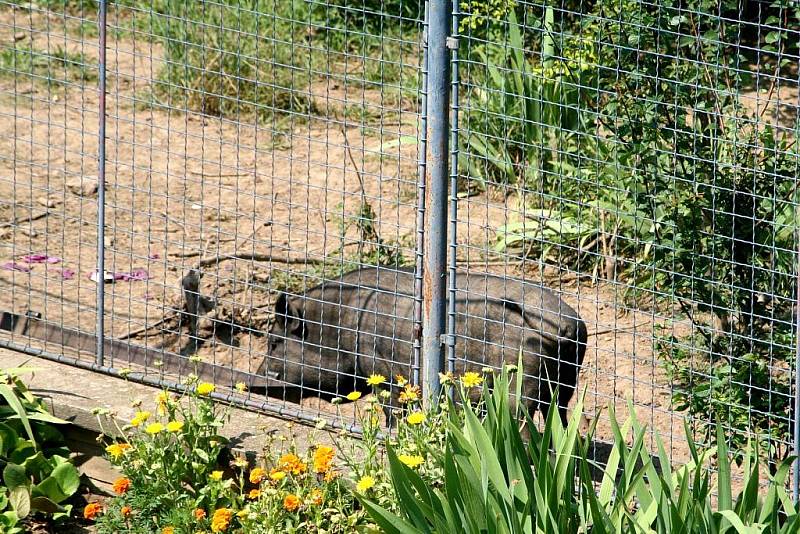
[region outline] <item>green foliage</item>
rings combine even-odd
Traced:
[[[796,532],[800,525],[800,516],[785,489],[791,461],[782,462],[761,493],[761,467],[756,447],[747,446],[740,460],[744,468],[743,490],[733,499],[731,458],[721,426],[717,428],[718,446],[701,451],[686,428],[691,457],[687,464],[674,468],[658,435],[654,436],[658,450],[654,457],[645,444],[649,435],[637,420],[632,405],[626,422],[620,426],[612,409],[609,416],[616,440],[598,486],[592,477],[593,463],[587,458],[592,436],[581,436],[579,429],[582,401],[578,402],[565,429],[553,410],[540,432],[514,402],[509,371],[505,370],[493,379],[493,390],[484,389],[478,408],[465,401],[460,409],[450,404],[444,455],[444,478],[432,483],[421,478],[414,469],[400,462],[390,446],[389,451],[389,471],[398,501],[394,512],[363,495],[358,497],[383,532],[401,534],[451,532],[454,524],[468,533],[495,532],[519,533],[572,532],[666,533],[679,532]],[[517,417],[526,417],[531,438],[527,444],[522,440]],[[422,453],[439,454],[430,447]]]
[[[764,13],[776,28],[763,37],[729,21],[746,15],[737,2],[664,1],[652,6],[625,0],[588,4],[579,18],[556,13],[551,6],[510,11],[502,46],[482,42],[470,43],[466,57],[486,69],[469,68],[460,167],[473,186],[496,183],[517,188],[521,217],[497,228],[496,249],[602,278],[626,281],[626,296],[640,305],[676,305],[694,324],[695,337],[662,340],[660,344],[676,383],[676,401],[700,420],[711,420],[712,413],[724,424],[782,439],[788,437],[784,378],[776,377],[791,357],[791,342],[781,342],[792,326],[774,318],[786,315],[793,297],[797,203],[798,130],[768,123],[763,96],[754,107],[742,93],[752,89],[757,72],[779,75],[789,66],[776,60],[792,46],[785,37],[800,28],[800,11],[775,1]],[[715,409],[704,397],[710,391],[721,392],[721,399],[746,407],[754,391],[772,391],[762,416]],[[724,393],[714,382],[735,384],[737,391]],[[741,42],[760,48],[763,55],[750,54]],[[525,17],[525,29],[517,22],[521,12]],[[713,427],[702,430],[713,439]]]
[[[43,401],[32,394],[17,374],[26,371],[26,368],[0,370],[0,464],[3,485],[0,489],[0,522],[3,532],[23,532],[17,522],[34,513],[48,514],[57,520],[70,514],[72,506],[63,503],[79,490],[79,472],[71,462],[62,434],[53,426],[68,423],[51,415]]]
[[[51,52],[30,47],[26,47],[17,46],[0,50],[0,74],[17,77],[20,83],[40,82],[56,86],[73,84],[83,82],[90,82],[97,79],[97,65],[89,61],[83,53],[77,52],[69,52],[59,45],[55,46]]]

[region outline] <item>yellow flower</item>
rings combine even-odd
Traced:
[[[406,384],[403,391],[400,392],[399,399],[399,403],[410,403],[419,400],[420,396],[420,390],[419,386],[413,386],[409,384]]]
[[[333,448],[323,445],[319,445],[315,450],[313,456],[314,470],[316,473],[325,474],[331,467],[331,465],[335,456],[335,452]]]
[[[260,467],[256,467],[252,469],[249,475],[249,481],[253,484],[259,484],[266,478],[267,474],[265,469]]]
[[[403,377],[403,376],[399,374],[395,376],[395,380],[396,384],[400,387],[404,387],[408,382],[407,378]]]
[[[386,380],[385,376],[378,374],[372,374],[367,380],[367,384],[370,386],[377,386],[381,384],[386,381]]]
[[[159,433],[164,430],[164,426],[160,423],[156,423],[149,424],[146,428],[146,432],[149,434],[153,435]]]
[[[106,447],[106,452],[115,460],[124,454],[132,446],[127,443],[114,443]]]
[[[169,432],[179,432],[183,429],[184,425],[184,422],[175,421],[171,421],[167,423],[166,427]]]
[[[375,486],[375,479],[370,476],[362,476],[356,484],[356,488],[359,493],[364,493],[370,489]]]
[[[170,526],[169,526],[162,528],[161,534],[174,534],[174,527]]]
[[[451,384],[454,380],[453,374],[450,372],[446,372],[448,373],[439,373],[440,384],[444,385]]]
[[[247,388],[246,384],[243,382],[237,382],[235,385],[235,389],[241,393],[245,392]]]
[[[270,473],[269,477],[272,481],[277,482],[281,480],[286,477],[286,473],[283,471],[275,469],[273,469]]]
[[[221,508],[214,511],[211,523],[211,528],[212,532],[224,532],[229,526],[231,520],[233,516],[233,512],[227,508]]]
[[[293,494],[288,494],[284,499],[283,506],[287,511],[292,512],[296,511],[300,506],[301,503],[299,498]]]
[[[362,395],[361,392],[355,391],[353,391],[346,396],[347,399],[351,401],[356,401],[361,398]]]
[[[419,411],[416,411],[407,416],[407,422],[412,425],[416,425],[420,424],[426,420],[425,414]]]
[[[254,500],[259,498],[261,495],[261,491],[258,489],[251,489],[248,495],[248,499]]]
[[[407,466],[411,468],[416,468],[424,462],[424,457],[417,455],[410,455],[402,454],[398,455],[398,459]]]
[[[203,382],[198,385],[196,390],[199,395],[206,396],[210,394],[216,390],[215,385],[207,382]]]
[[[132,427],[137,427],[148,420],[151,415],[151,413],[147,411],[138,411],[133,418],[130,423]]]
[[[212,473],[208,476],[213,480],[214,480],[218,481],[222,479],[223,475],[223,471],[219,470],[215,470],[217,471],[212,471]]]
[[[461,381],[464,386],[468,388],[479,386],[483,381],[483,377],[481,377],[479,373],[475,372],[466,372],[461,376]]]
[[[246,509],[242,509],[236,513],[237,517],[241,519],[245,519],[249,514],[249,511]],[[252,490],[255,491],[257,490]]]
[[[313,489],[310,495],[310,500],[312,504],[318,506],[322,505],[323,501],[323,495],[322,491],[318,489]]]
[[[158,404],[168,404],[170,397],[169,393],[165,391],[162,391],[157,395],[156,400]]]

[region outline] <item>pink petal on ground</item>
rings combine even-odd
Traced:
[[[75,276],[76,272],[73,270],[68,268],[64,268],[59,271],[63,280],[72,280]]]
[[[11,261],[3,264],[1,268],[8,270],[22,272],[30,272],[31,268],[27,266]]]
[[[149,255],[148,254],[148,259],[155,260],[160,258],[160,255],[157,253],[153,253]]]
[[[62,261],[60,257],[49,256],[45,254],[32,254],[21,257],[21,260],[26,263],[32,264],[33,263],[45,263],[52,264],[59,263]]]
[[[136,281],[144,281],[149,280],[150,277],[148,271],[144,269],[139,268],[133,270],[129,273],[127,273],[128,279]]]

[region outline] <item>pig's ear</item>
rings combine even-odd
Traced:
[[[281,325],[287,333],[299,335],[303,334],[303,322],[302,313],[294,303],[292,303],[287,293],[281,292],[278,297],[275,304],[275,316],[277,323]]]

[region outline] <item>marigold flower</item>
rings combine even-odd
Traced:
[[[115,460],[122,456],[125,452],[131,448],[131,445],[127,443],[114,443],[106,447],[106,452]]]
[[[283,504],[284,509],[290,512],[293,512],[299,509],[301,502],[299,498],[293,494],[289,494],[284,497]]]
[[[207,514],[206,513],[204,509],[199,508],[194,510],[194,516],[197,521],[201,520],[205,518]]]
[[[337,478],[338,478],[340,474],[337,471],[331,470],[325,474],[323,478],[324,482],[331,482]]]
[[[174,534],[175,530],[174,527],[170,526],[169,526],[162,528],[161,534]]]
[[[426,417],[424,413],[419,411],[415,411],[407,416],[407,422],[412,425],[416,425],[420,424],[426,420]]]
[[[131,426],[136,427],[140,426],[140,425],[148,420],[151,415],[151,413],[147,411],[138,411],[133,418],[130,423]]]
[[[378,374],[372,374],[367,380],[367,384],[370,386],[377,386],[385,382],[386,381],[386,377],[382,375]]]
[[[212,473],[208,476],[213,480],[214,480],[218,481],[222,479],[223,475],[223,471],[219,470],[214,470],[216,471],[212,471]]]
[[[364,493],[370,489],[375,486],[375,479],[370,476],[362,476],[356,484],[356,488],[359,493]]]
[[[279,459],[278,466],[280,470],[297,475],[304,473],[307,469],[306,465],[299,457],[291,453],[289,453],[284,455]]]
[[[251,489],[249,493],[248,494],[248,499],[254,500],[259,498],[261,495],[261,491],[258,489]]]
[[[103,506],[99,503],[90,503],[85,506],[83,513],[84,518],[88,520],[94,520],[103,510]]]
[[[314,452],[313,457],[314,471],[317,473],[323,474],[329,471],[332,465],[333,460],[335,456],[335,452],[333,448],[323,445],[318,445]]]
[[[152,423],[151,424],[147,426],[145,431],[149,434],[154,435],[159,433],[163,431],[164,429],[164,425],[160,424],[162,423]]]
[[[351,401],[356,401],[361,398],[362,394],[360,393],[362,392],[354,391],[348,394],[347,394],[346,398]]]
[[[317,506],[321,506],[324,500],[322,491],[318,489],[313,489],[310,495],[310,500],[313,505]]]
[[[267,477],[267,473],[265,469],[260,467],[256,467],[250,471],[249,477],[249,481],[253,484],[259,484]]]
[[[216,390],[215,385],[207,382],[203,382],[198,385],[196,390],[199,395],[206,396],[210,394]]]
[[[220,508],[215,511],[212,517],[211,524],[211,528],[212,532],[223,532],[228,529],[234,512],[227,508]]]
[[[409,384],[406,384],[403,391],[399,394],[399,402],[404,403],[411,403],[419,400],[421,392],[419,386],[413,386]]]
[[[408,379],[399,374],[395,376],[395,381],[398,386],[402,388],[403,387],[407,384],[408,384]]]
[[[483,381],[483,377],[479,373],[475,372],[467,372],[462,375],[461,380],[463,385],[468,388],[479,386]]]
[[[285,478],[286,474],[284,471],[277,469],[273,469],[270,473],[270,479],[275,482],[278,482],[284,478]]]
[[[130,517],[132,513],[132,510],[130,506],[123,506],[120,511],[121,514],[123,518],[127,518],[126,519]]]
[[[123,477],[117,479],[113,484],[113,491],[119,495],[123,495],[129,490],[131,482],[128,478]]]
[[[413,469],[419,466],[424,462],[424,457],[417,455],[410,455],[402,454],[398,455],[398,459],[407,466]]]

